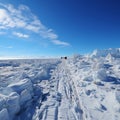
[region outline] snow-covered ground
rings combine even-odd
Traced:
[[[33,60],[35,59],[29,60],[1,60],[0,63],[0,120],[120,120],[120,49],[109,49],[101,51],[95,50],[92,54],[86,55],[76,55],[66,60],[55,59],[37,60],[39,59]]]

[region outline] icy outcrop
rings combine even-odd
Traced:
[[[0,120],[10,120],[9,117],[9,116],[8,112],[6,108],[3,108],[0,112]]]
[[[23,105],[32,98],[33,94],[33,90],[32,83],[29,79],[22,79],[24,80],[20,80],[20,82],[15,83],[8,85],[8,88],[10,88],[17,92],[20,96],[20,101],[19,99],[20,105]]]
[[[74,60],[69,60],[67,63],[68,69],[70,72],[72,76],[74,84],[78,93],[80,102],[82,103],[81,105],[83,106],[82,110],[86,120],[108,120],[106,119],[113,120],[120,120],[120,49],[118,48],[116,49],[100,50],[96,50],[91,54],[88,57],[84,56],[83,57],[79,59],[79,56],[75,58],[72,59]]]
[[[37,104],[37,101],[42,99],[42,88],[38,85],[37,84],[41,82],[43,80],[48,80],[50,77],[50,70],[55,68],[59,61],[55,59],[49,60],[40,60],[36,59],[34,60],[1,60],[0,63],[0,120],[11,120],[15,119],[18,120],[27,119],[31,119],[33,113],[31,113],[33,109],[33,104]]]
[[[51,120],[56,119],[60,120],[61,119],[66,119],[73,120],[77,119],[94,120],[120,120],[120,65],[119,52],[109,49],[105,52],[95,52],[93,56],[85,55],[81,56],[77,55],[72,58],[68,58],[67,60],[61,60],[61,63],[58,65],[56,61],[50,60],[19,60],[14,62],[18,64],[13,66],[14,61],[0,61],[2,63],[0,67],[0,120],[18,120],[47,119]]]
[[[119,88],[116,92],[116,98],[119,103],[120,103],[120,90]]]
[[[7,86],[10,88],[11,88],[18,93],[20,93],[25,89],[26,89],[31,92],[32,92],[32,84],[30,80],[28,79],[24,79],[22,80],[18,81],[20,82],[10,84],[10,85]]]
[[[120,48],[108,48],[110,49],[102,50],[94,50],[92,54],[89,56],[94,57],[105,57],[109,54],[113,57],[115,57],[120,58]]]
[[[17,114],[20,110],[19,97],[19,96],[16,92],[12,92],[9,96],[7,100],[6,99],[6,104],[8,112],[11,117],[12,119],[16,113]]]
[[[4,95],[0,94],[0,110],[1,110],[5,107],[5,103],[6,101]]]
[[[10,116],[10,120],[12,120],[17,113],[23,108],[26,107],[27,104],[25,103],[31,100],[33,95],[33,89],[31,81],[28,79],[24,79],[22,80],[18,81],[20,82],[13,83],[9,85],[5,88],[0,89],[0,92],[3,94],[0,94],[0,108],[1,112],[0,114],[0,118],[2,118],[2,116],[4,116],[5,113],[7,115],[5,119],[8,120],[8,119]],[[8,115],[9,117],[7,117]]]
[[[31,100],[32,96],[30,92],[31,91],[29,91],[26,89],[25,89],[21,92],[20,97],[20,105],[24,105],[27,101]]]
[[[94,76],[94,80],[102,80],[102,81],[106,79],[107,75],[105,70],[103,69],[99,69],[99,70],[95,72]]]

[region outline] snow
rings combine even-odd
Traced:
[[[40,84],[44,81],[48,81],[50,78],[50,70],[55,69],[55,68],[59,62],[59,61],[55,59],[47,60],[37,60],[39,59],[33,60],[1,60],[0,63],[0,119],[4,119],[6,120],[11,119],[9,120],[16,119],[31,119],[33,114],[33,112],[37,103],[37,100],[41,100],[42,99],[42,95],[44,91],[42,89],[42,84]],[[33,109],[33,110],[30,109],[34,108]]]
[[[97,50],[92,53],[88,55],[76,55],[66,60],[62,59],[48,59],[44,60],[40,59],[22,60],[1,60],[0,63],[0,119],[7,120],[120,120],[120,59],[120,51],[119,47],[114,49],[102,50]]]
[[[9,120],[9,117],[8,112],[6,108],[3,108],[0,112],[0,120]]]
[[[19,96],[16,92],[12,92],[9,96],[7,100],[6,99],[6,104],[8,112],[11,117],[12,119],[14,115],[19,112],[20,108],[19,101]]]
[[[111,56],[119,58],[120,56],[120,48],[108,48],[110,49],[102,50],[94,50],[92,54],[89,56],[94,57],[106,57],[107,55],[111,55]]]

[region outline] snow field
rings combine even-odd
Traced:
[[[21,60],[5,61],[1,60],[3,61],[0,61],[0,103],[0,120],[2,119],[4,120],[23,119],[31,119],[32,115],[32,112],[33,111],[27,109],[30,108],[32,106],[33,102],[37,101],[37,100],[41,95],[39,94],[42,94],[42,89],[39,85],[38,83],[43,80],[49,79],[50,75],[49,73],[50,70],[55,68],[59,61],[57,60]],[[26,113],[27,117],[26,118],[22,117],[24,116],[23,112]]]
[[[95,51],[91,54],[85,55],[76,55],[66,60],[62,59],[60,62],[60,59],[36,60],[6,60],[8,61],[2,60],[0,62],[0,120],[61,120],[120,120],[120,59],[120,49],[109,49],[102,51]]]
[[[74,78],[74,83],[77,89],[76,88],[78,95],[79,93],[79,99],[81,102],[83,113],[88,113],[84,116],[86,116],[86,120],[88,119],[91,120],[108,120],[106,119],[113,120],[119,120],[120,118],[120,109],[119,96],[120,90],[119,92],[120,83],[119,66],[120,60],[119,56],[112,53],[111,55],[109,51],[105,54],[107,55],[94,55],[94,57],[90,55],[91,56],[83,56],[85,57],[78,56],[68,61],[68,66],[71,73],[73,80]]]

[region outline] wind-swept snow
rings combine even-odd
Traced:
[[[86,113],[86,119],[93,120],[108,120],[106,119],[113,120],[119,120],[120,118],[120,105],[119,101],[120,89],[120,73],[119,75],[120,69],[120,59],[117,54],[115,50],[115,52],[111,50],[110,52],[106,50],[108,52],[105,56],[101,53],[104,53],[104,51],[101,51],[99,57],[98,55],[93,57],[89,56],[79,57],[79,56],[72,59],[73,60],[68,61],[68,66],[71,71],[72,77],[73,79],[74,77],[74,83],[76,87],[77,85],[77,90],[79,94],[79,98],[81,101],[83,113]]]
[[[32,117],[34,113],[36,108],[34,107],[39,106],[40,106],[38,101],[40,99],[41,101],[43,94],[43,88],[41,87],[47,87],[41,85],[42,82],[47,81],[50,79],[50,70],[55,69],[55,68],[59,62],[60,61],[56,60],[52,59],[53,60],[4,60],[6,61],[2,60],[0,62],[0,120],[2,119],[5,120],[11,120],[13,119],[18,120],[16,119],[27,120],[32,119]]]
[[[58,59],[40,60],[9,60],[5,61],[5,60],[0,61],[0,119],[7,120],[120,120],[120,59],[120,53],[119,49],[110,49],[102,51],[95,51],[89,55],[76,55],[73,57],[66,60],[62,59],[62,60]]]

